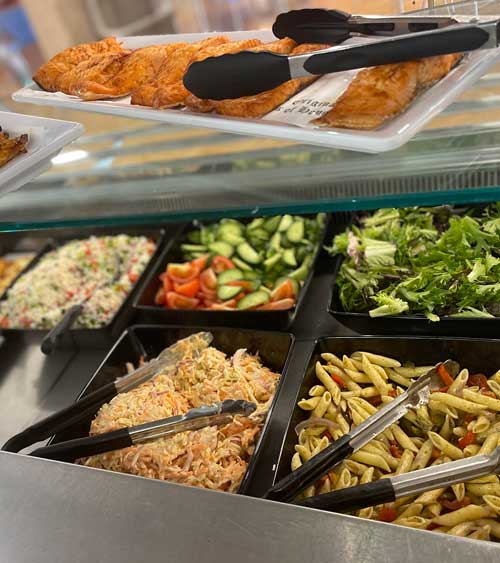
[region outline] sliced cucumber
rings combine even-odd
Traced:
[[[281,234],[277,232],[271,238],[269,242],[269,248],[270,248],[277,251],[277,252],[281,250]]]
[[[215,238],[213,230],[207,227],[203,227],[200,232],[200,240],[201,244],[206,245],[208,245],[214,242]]]
[[[281,222],[282,218],[281,216],[275,216],[269,218],[265,221],[264,228],[268,233],[274,233],[279,226]]]
[[[266,291],[260,290],[249,294],[242,299],[238,303],[237,308],[241,310],[247,309],[254,308],[269,302],[270,298],[269,294]]]
[[[248,235],[250,236],[257,239],[261,241],[268,241],[269,239],[269,233],[264,229],[259,227],[251,231],[252,232]]]
[[[189,255],[190,259],[194,259],[202,257],[207,255],[206,251],[201,251],[197,252],[190,252]],[[207,262],[207,268],[208,266],[208,260]]]
[[[305,259],[299,268],[298,268],[289,274],[289,278],[290,277],[298,281],[304,281],[309,271],[310,266],[310,262],[306,259]]]
[[[201,241],[201,236],[200,231],[191,231],[187,236],[187,240],[191,243],[195,244],[199,244]]]
[[[266,271],[270,271],[273,267],[279,263],[282,257],[282,253],[278,252],[265,260],[264,263],[264,267]]]
[[[234,251],[234,247],[230,244],[226,242],[222,241],[216,241],[209,244],[208,247],[211,252],[215,254],[224,256],[229,258],[233,255]]]
[[[249,281],[259,280],[259,275],[255,272],[252,269],[251,271],[247,271],[243,272],[243,279]]]
[[[233,298],[243,291],[243,287],[239,287],[224,285],[220,285],[217,290],[217,297],[222,300],[225,301]]]
[[[302,240],[304,236],[304,223],[302,220],[298,220],[293,223],[287,231],[286,234],[287,237],[290,242],[296,243]]]
[[[240,257],[246,262],[252,264],[257,264],[261,262],[261,256],[257,252],[249,243],[243,243],[237,246],[237,251]]]
[[[282,217],[278,227],[278,232],[285,232],[290,228],[293,223],[293,217],[290,215],[284,215]]]
[[[289,266],[295,268],[297,265],[297,261],[295,255],[294,249],[290,248],[283,251],[283,255],[282,258],[284,263]]]
[[[222,285],[226,284],[231,281],[241,280],[243,277],[243,272],[240,270],[235,268],[233,269],[229,269],[222,272],[218,275],[217,280],[218,285]]]
[[[185,252],[206,252],[208,248],[204,245],[194,244],[181,244],[181,250]]]
[[[231,231],[224,231],[221,233],[219,232],[218,236],[218,240],[221,241],[226,242],[234,246],[236,246],[246,241],[243,237],[236,233]]]
[[[265,221],[263,218],[255,218],[246,226],[246,230],[249,231],[251,231],[263,225]]]
[[[253,272],[253,270],[251,266],[236,256],[232,258],[233,263],[240,269],[244,271],[245,271],[245,273],[249,272]]]

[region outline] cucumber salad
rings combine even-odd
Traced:
[[[307,277],[318,249],[325,226],[325,214],[309,217],[286,215],[267,218],[257,218],[246,224],[233,219],[224,219],[217,223],[201,227],[189,233],[181,247],[182,256],[185,262],[168,264],[165,272],[160,275],[161,285],[156,295],[155,304],[175,309],[245,310],[249,309],[268,310],[284,310],[294,307],[301,285]]]
[[[108,324],[140,276],[155,250],[156,244],[145,237],[120,234],[116,236],[91,237],[83,240],[73,240],[44,255],[37,264],[18,279],[14,286],[9,289],[4,300],[0,302],[0,327],[7,328],[51,329],[57,324],[72,305],[83,304],[83,310],[75,323],[75,327],[84,328],[96,328]]]

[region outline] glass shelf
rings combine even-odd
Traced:
[[[397,150],[377,155],[371,155],[280,141],[239,136],[207,130],[183,128],[154,123],[10,103],[13,110],[30,113],[49,112],[48,116],[84,122],[88,135],[75,142],[56,158],[51,169],[35,181],[16,192],[0,197],[0,230],[6,231],[87,225],[147,223],[228,216],[298,212],[366,209],[387,206],[473,202],[500,200],[500,64],[435,119],[411,142]],[[500,13],[499,1],[471,3],[483,6],[483,14],[492,6]]]

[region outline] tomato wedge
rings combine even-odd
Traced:
[[[440,364],[437,369],[438,373],[440,376],[444,384],[447,386],[451,385],[453,383],[453,379],[446,369],[444,365]]]
[[[211,307],[209,307],[213,310],[234,310],[236,306],[237,301],[236,299],[232,299],[221,303],[213,303]]]
[[[191,264],[197,268],[199,272],[200,272],[206,268],[207,262],[210,255],[206,253],[206,255],[201,256],[198,258],[191,260]]]
[[[217,287],[217,278],[215,273],[212,268],[208,268],[200,274],[200,287],[202,292],[207,295],[214,294],[214,297]]]
[[[448,510],[453,511],[458,510],[462,508],[471,504],[471,500],[468,496],[464,496],[462,500],[449,500],[445,499],[441,500],[441,502],[442,506]]]
[[[384,522],[390,522],[394,521],[397,517],[397,512],[394,508],[388,507],[382,507],[379,512],[378,515],[377,520]]]
[[[473,374],[469,376],[468,381],[468,385],[472,386],[476,386],[482,389],[489,390],[487,377],[483,374],[479,373],[477,374]]]
[[[200,301],[195,298],[190,298],[171,291],[166,294],[166,304],[168,308],[175,309],[195,309],[198,305]]]
[[[295,299],[295,293],[293,283],[291,280],[285,280],[277,287],[273,291],[271,294],[271,299],[274,301],[278,301],[289,298]]]
[[[295,300],[291,298],[287,298],[277,301],[273,301],[263,305],[257,308],[257,310],[284,310],[292,308],[295,304]]]
[[[199,274],[199,269],[191,263],[188,262],[183,264],[176,263],[172,263],[168,264],[167,269],[167,274],[171,281],[175,283],[180,284],[186,283],[196,278]]]
[[[211,267],[216,273],[220,273],[226,270],[235,268],[234,264],[229,258],[222,256],[218,255],[213,258],[211,263]]]
[[[154,302],[158,305],[162,305],[165,304],[165,292],[163,287],[160,287],[157,292],[155,296]]]
[[[200,288],[200,282],[198,277],[188,282],[181,284],[174,283],[174,291],[177,293],[190,298],[195,297],[198,292]]]

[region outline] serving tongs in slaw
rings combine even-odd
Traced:
[[[9,439],[2,448],[5,451],[17,452],[35,443],[48,438],[56,433],[68,428],[96,413],[100,406],[112,399],[115,395],[129,391],[152,378],[161,371],[175,370],[177,363],[190,353],[192,358],[199,357],[203,351],[210,345],[214,336],[208,332],[199,332],[180,340],[163,350],[157,357],[125,376],[121,377],[89,394],[71,405],[32,425]]]
[[[494,473],[500,473],[500,447],[497,447],[490,455],[478,455],[419,470],[393,477],[380,479],[373,482],[307,498],[296,502],[299,505],[336,512],[348,512],[367,507],[394,501],[399,498],[453,485]]]
[[[443,383],[439,371],[444,367],[448,373],[454,377],[459,373],[459,363],[448,359],[446,362],[438,364],[422,376],[405,391],[359,425],[327,447],[290,474],[278,482],[266,492],[265,498],[282,501],[291,501],[301,492],[331,470],[353,453],[357,451],[410,411],[428,403],[431,392],[442,387]]]
[[[38,448],[33,451],[28,455],[49,459],[63,461],[73,461],[80,458],[91,456],[144,443],[181,432],[195,430],[209,426],[226,424],[232,421],[234,415],[249,416],[256,410],[256,404],[245,400],[225,400],[225,401],[199,407],[190,410],[184,414],[146,423],[132,427],[127,427],[94,436],[75,439]]]

